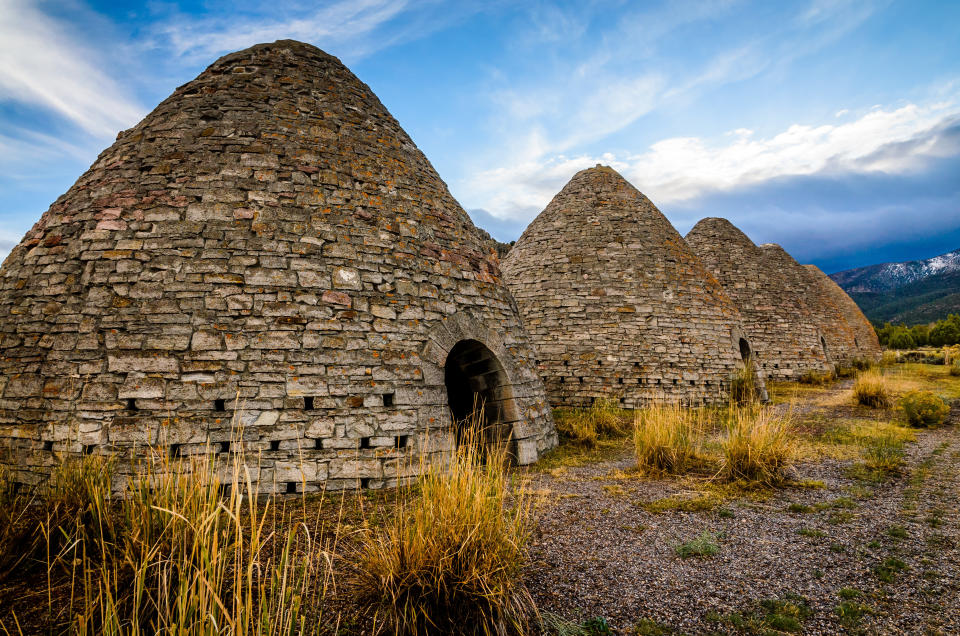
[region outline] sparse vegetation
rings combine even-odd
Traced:
[[[858,374],[853,388],[854,396],[858,404],[874,408],[888,408],[891,404],[891,396],[885,378],[881,372],[872,370],[868,370]]]
[[[901,405],[903,409],[908,423],[915,427],[927,427],[936,426],[944,422],[949,412],[949,406],[938,396],[930,391],[910,391],[901,400]]]
[[[555,413],[555,421],[558,433],[564,441],[591,448],[595,446],[600,439],[621,437],[629,431],[630,425],[630,414],[620,408],[615,400],[602,398],[594,401],[590,407],[577,409],[558,409]]]
[[[893,582],[897,573],[909,569],[905,562],[897,558],[889,557],[872,569],[877,578],[883,582],[888,583]]]
[[[719,552],[720,548],[717,542],[717,537],[715,534],[705,531],[696,538],[677,546],[676,551],[679,556],[684,559],[692,557],[706,557],[713,556]]]

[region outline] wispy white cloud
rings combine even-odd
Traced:
[[[207,4],[205,14],[187,14],[176,11],[161,16],[152,28],[149,46],[171,52],[174,56],[190,61],[208,61],[226,52],[243,49],[254,44],[282,39],[294,39],[313,43],[336,54],[354,61],[403,42],[423,37],[484,8],[480,2],[462,2],[452,6],[442,6],[435,0],[335,0],[318,6],[313,4],[285,6],[260,2],[247,6],[238,6],[231,2],[214,2]]]
[[[76,39],[67,25],[49,17],[28,0],[0,0],[0,100],[9,100],[46,109],[68,120],[90,134],[102,137],[113,136],[120,130],[134,124],[145,112],[98,64],[97,58]]]
[[[495,216],[529,218],[539,211],[576,171],[599,163],[610,164],[654,200],[665,203],[687,200],[710,193],[736,189],[783,177],[804,175],[883,172],[902,173],[921,168],[926,159],[960,154],[958,140],[940,133],[960,118],[960,107],[953,101],[924,105],[911,104],[891,109],[873,109],[854,120],[843,124],[795,124],[770,137],[757,139],[749,129],[738,129],[717,139],[682,137],[664,139],[651,145],[647,151],[631,155],[551,155],[481,172],[467,183],[462,196],[469,206],[483,208]]]

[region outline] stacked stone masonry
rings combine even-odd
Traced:
[[[855,359],[862,357],[874,357],[873,353],[858,346],[859,339],[855,330],[837,304],[835,298],[826,293],[825,288],[810,271],[798,263],[778,244],[762,244],[760,248],[770,269],[775,269],[781,272],[788,289],[802,296],[806,305],[819,329],[822,338],[822,342],[828,361],[834,365],[844,365]]]
[[[450,448],[455,439],[449,387],[451,377],[460,382],[458,394],[479,394],[512,441],[517,462],[530,463],[557,441],[530,345],[501,276],[497,259],[424,156],[367,87],[336,59],[307,44],[282,41],[226,55],[167,99],[134,128],[123,132],[78,181],[51,206],[0,268],[0,439],[20,481],[35,482],[47,475],[56,455],[90,453],[116,454],[118,470],[152,453],[229,455],[243,448],[262,491],[293,491],[388,485],[417,467],[416,455]]]
[[[624,407],[635,408],[654,400],[676,400],[694,404],[727,400],[730,378],[743,366],[740,343],[747,340],[737,309],[681,237],[655,206],[613,169],[599,166],[577,173],[526,230],[503,260],[504,274],[537,351],[538,363],[551,403],[556,406],[584,406],[599,398],[616,398]]]
[[[744,329],[755,349],[757,366],[767,379],[795,380],[807,373],[823,373],[829,369],[819,328],[804,300],[804,295],[787,283],[779,269],[769,267],[762,251],[745,235],[725,218],[707,218],[698,222],[684,238],[704,264],[719,281],[728,297],[733,301],[742,316]]]
[[[852,344],[848,358],[878,360],[883,352],[876,331],[851,297],[830,278],[814,265],[803,265],[809,281],[808,288],[808,297],[817,299],[822,303],[831,305],[836,308],[830,310],[831,314],[839,314],[849,328]]]

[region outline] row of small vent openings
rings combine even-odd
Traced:
[[[382,393],[383,406],[388,407],[394,406],[395,393]],[[214,412],[226,412],[226,399],[214,399]],[[304,396],[304,410],[315,410],[315,396]],[[135,398],[128,398],[126,404],[128,411],[138,411]]]
[[[400,450],[408,446],[410,435],[394,436],[394,442],[393,449]],[[214,443],[212,446],[217,454],[225,454],[230,452],[230,441],[222,441]],[[169,448],[169,455],[172,457],[183,457],[183,444],[172,444]],[[358,438],[359,444],[358,449],[384,448],[380,446],[376,447],[372,446],[370,437]],[[97,445],[84,445],[82,448],[82,455],[92,455]],[[282,440],[271,440],[269,450],[274,451],[280,450],[280,444]],[[48,440],[43,442],[43,451],[53,451],[53,440]],[[322,439],[315,439],[314,449],[322,449]]]

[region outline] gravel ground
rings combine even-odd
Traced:
[[[824,481],[825,488],[786,488],[763,500],[739,499],[723,505],[733,516],[718,511],[649,513],[641,504],[667,496],[692,494],[690,480],[646,480],[623,474],[635,461],[626,451],[620,457],[554,474],[536,474],[534,487],[543,493],[527,582],[540,608],[577,622],[604,616],[616,633],[634,633],[639,620],[652,620],[678,633],[738,633],[729,621],[708,620],[708,612],[723,614],[756,612],[759,601],[794,594],[804,597],[813,613],[802,622],[805,634],[859,633],[960,633],[960,500],[960,419],[954,406],[951,426],[918,433],[917,442],[909,445],[903,474],[869,486],[845,475],[848,463],[834,460],[798,465],[796,479]],[[680,559],[674,548],[706,531],[717,534],[720,551],[713,557]],[[836,613],[841,588],[855,588],[864,594],[854,601],[871,609],[856,625],[843,625]],[[891,557],[903,561],[908,569],[893,573],[893,582],[882,582],[873,569]],[[789,504],[823,505],[843,497],[834,507],[804,513],[788,511]]]

